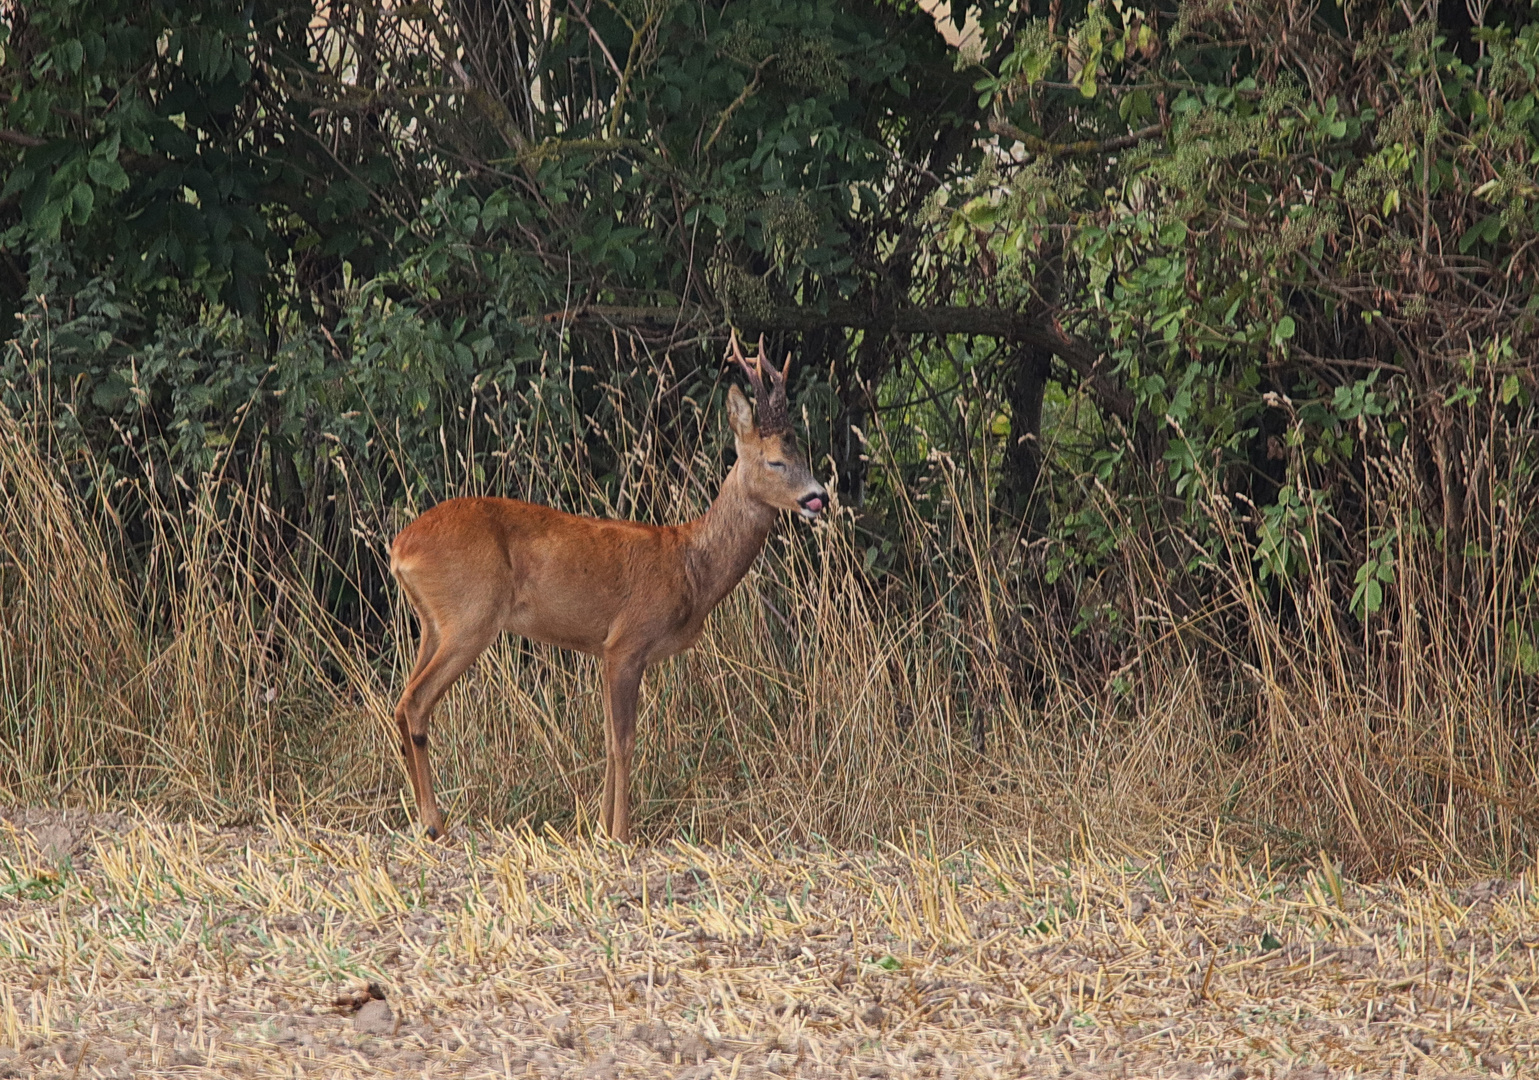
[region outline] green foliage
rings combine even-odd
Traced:
[[[0,235],[0,243],[13,252],[63,237],[117,266],[127,285],[161,301],[177,304],[185,290],[253,313],[259,308],[268,267],[270,237],[258,202],[272,167],[249,132],[254,114],[251,26],[240,9],[219,4],[59,3],[28,4],[8,26],[5,126],[18,132],[21,150],[9,164],[2,199],[16,197],[19,212]]]
[[[1334,580],[1339,605],[1361,618],[1381,610],[1395,581],[1393,536],[1370,531],[1371,486],[1400,454],[1430,464],[1420,504],[1450,521],[1464,544],[1496,526],[1472,512],[1458,455],[1490,454],[1525,485],[1533,479],[1532,447],[1517,438],[1533,378],[1532,241],[1539,236],[1539,193],[1530,176],[1539,154],[1539,27],[1520,14],[1456,36],[1435,23],[1436,12],[1381,7],[1353,12],[1349,26],[1257,4],[1166,11],[1117,1],[1058,24],[1025,23],[1006,56],[974,89],[1025,141],[1029,162],[984,180],[950,218],[946,242],[1010,268],[1026,297],[1055,260],[1062,322],[1099,343],[1134,404],[1138,452],[1096,478],[1132,494],[1143,481],[1125,467],[1157,451],[1162,494],[1182,507],[1183,524],[1206,553],[1189,567],[1210,566],[1233,526],[1247,531],[1260,584],[1288,587],[1316,565]],[[1058,519],[1075,538],[1090,488],[1068,485]],[[1098,141],[1153,121],[1160,134],[1119,152],[1094,149]],[[1078,535],[1092,565],[1106,540]],[[1214,498],[1226,495],[1233,513],[1214,517]],[[1483,404],[1490,394],[1502,400],[1504,415]]]
[[[4,877],[0,879],[0,897],[5,897],[13,902],[42,901],[53,899],[69,887],[67,866],[58,870],[20,868],[8,859],[2,859],[0,865]]]
[[[503,29],[529,47],[523,58],[497,52],[499,37],[465,11],[448,23],[409,5],[385,13],[278,1],[243,9],[199,0],[78,5],[59,0],[16,10],[5,24],[5,171],[0,228],[11,277],[0,296],[0,315],[26,315],[8,370],[13,405],[39,386],[70,389],[83,442],[128,463],[110,425],[153,439],[158,457],[191,475],[233,446],[286,459],[283,471],[316,475],[315,458],[339,446],[369,464],[383,449],[367,426],[382,423],[409,453],[430,461],[469,393],[492,386],[528,396],[535,367],[581,396],[571,407],[585,416],[600,408],[585,342],[555,348],[519,320],[568,303],[713,302],[746,311],[856,292],[856,260],[887,213],[880,198],[895,146],[924,144],[965,81],[948,69],[934,25],[921,17],[823,2],[607,5],[580,18],[515,20]],[[503,81],[523,61],[534,96]]]
[[[1365,620],[1367,616],[1378,612],[1383,605],[1384,589],[1395,581],[1394,532],[1388,532],[1369,543],[1370,560],[1358,568],[1355,579],[1355,587],[1350,605],[1353,612],[1360,620]]]
[[[267,477],[273,509],[345,562],[359,530],[337,509],[362,487],[382,505],[411,505],[449,490],[456,475],[505,490],[517,439],[556,429],[596,482],[617,493],[614,434],[632,422],[666,441],[722,391],[717,336],[724,322],[802,326],[771,344],[798,354],[797,406],[861,515],[865,573],[911,576],[944,597],[932,551],[904,547],[914,517],[939,547],[967,515],[1041,545],[1001,558],[1000,602],[1025,624],[1060,593],[1075,597],[1057,617],[1075,636],[1120,651],[1144,615],[1103,579],[1135,538],[1154,541],[1163,577],[1194,607],[1235,584],[1284,609],[1309,594],[1359,624],[1396,619],[1408,540],[1387,521],[1426,522],[1451,589],[1497,590],[1521,608],[1533,580],[1480,569],[1532,523],[1502,517],[1534,496],[1535,279],[1539,232],[1539,22],[1502,6],[1473,28],[1433,8],[1129,3],[952,5],[967,44],[950,46],[932,16],[909,5],[802,0],[389,7],[272,0],[240,8],[197,0],[43,1],[1,19],[0,315],[20,316],[0,377],[12,409],[69,401],[56,436],[82,483],[121,493],[163,472],[185,484],[217,470]],[[893,311],[1008,312],[1035,335],[896,333]],[[662,384],[644,415],[623,414],[612,388],[630,378]],[[1045,377],[1021,378],[1030,351],[1042,352]]]

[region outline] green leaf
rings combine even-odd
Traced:
[[[84,48],[79,40],[70,40],[61,43],[53,48],[53,53],[55,60],[62,69],[72,74],[78,71],[84,58]]]
[[[0,200],[6,199],[29,186],[34,178],[34,171],[24,166],[15,169],[7,179],[3,189],[0,189]]]
[[[977,228],[986,229],[992,227],[1000,216],[1001,208],[994,204],[992,200],[986,197],[982,197],[972,200],[963,207],[963,214],[969,223]]]
[[[82,224],[88,219],[94,204],[94,189],[87,182],[78,182],[71,191],[70,198],[72,205],[70,213],[71,220],[78,224]]]
[[[1501,227],[1501,214],[1491,214],[1479,221],[1462,235],[1459,241],[1459,249],[1461,254],[1468,253],[1478,242],[1492,242],[1499,236]]]
[[[50,203],[47,196],[50,188],[50,178],[46,175],[34,177],[21,201],[20,207],[25,221],[34,225],[42,219],[48,207],[55,204]]]
[[[1445,407],[1461,404],[1474,404],[1478,399],[1481,391],[1480,387],[1463,384],[1458,387],[1447,397],[1443,403]]]
[[[100,68],[105,58],[105,42],[101,34],[94,32],[89,32],[83,40],[85,58],[93,68]]]
[[[106,411],[113,411],[119,408],[129,397],[129,386],[119,373],[113,372],[92,390],[92,403]]]
[[[87,163],[87,171],[92,180],[112,191],[124,191],[129,185],[128,175],[117,161],[93,156]]]
[[[1149,91],[1139,88],[1131,93],[1122,95],[1118,107],[1119,118],[1130,125],[1137,125],[1153,113],[1153,104]]]
[[[1508,405],[1519,396],[1521,389],[1521,384],[1516,374],[1508,374],[1503,380],[1500,390],[1500,400],[1503,405]]]
[[[1381,610],[1383,595],[1381,583],[1375,578],[1365,582],[1364,607],[1370,614]]]
[[[57,238],[66,208],[64,201],[54,200],[46,203],[37,215],[34,224],[34,228],[37,233],[50,239]]]

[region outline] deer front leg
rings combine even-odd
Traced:
[[[616,755],[614,747],[614,727],[610,713],[609,684],[606,670],[605,683],[605,767],[604,784],[600,812],[600,828],[607,835],[613,836],[614,805],[615,797],[615,767]]]
[[[640,656],[610,653],[605,658],[606,710],[606,775],[601,817],[601,822],[611,837],[625,843],[630,841],[629,783],[635,744],[635,727],[640,684],[646,664]]]

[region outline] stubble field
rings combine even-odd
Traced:
[[[629,849],[547,833],[458,830],[453,846],[433,846],[400,834],[333,831],[277,818],[225,830],[116,815],[10,811],[0,825],[0,1075],[51,1077],[325,1076],[502,1077],[832,1077],[1525,1075],[1535,1065],[1538,928],[1530,879],[1450,887],[1416,875],[1396,884],[1354,885],[1325,863],[1273,875],[1237,859],[1220,838],[1138,857],[1086,850],[1065,857],[1004,839],[959,851],[933,850],[923,834],[858,853],[760,839],[720,847],[671,842]]]

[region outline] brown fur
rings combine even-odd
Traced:
[[[425,745],[429,715],[449,687],[502,631],[602,657],[606,696],[607,766],[600,823],[613,838],[628,842],[631,830],[628,792],[640,682],[647,665],[690,648],[700,635],[706,617],[743,576],[763,546],[780,509],[815,518],[828,501],[790,433],[761,434],[746,398],[733,386],[727,402],[739,457],[706,514],[682,525],[662,526],[577,516],[539,505],[503,498],[453,498],[425,512],[400,533],[392,547],[391,570],[420,618],[421,642],[417,662],[395,712],[421,819],[433,838],[444,833],[444,820],[435,800]]]

